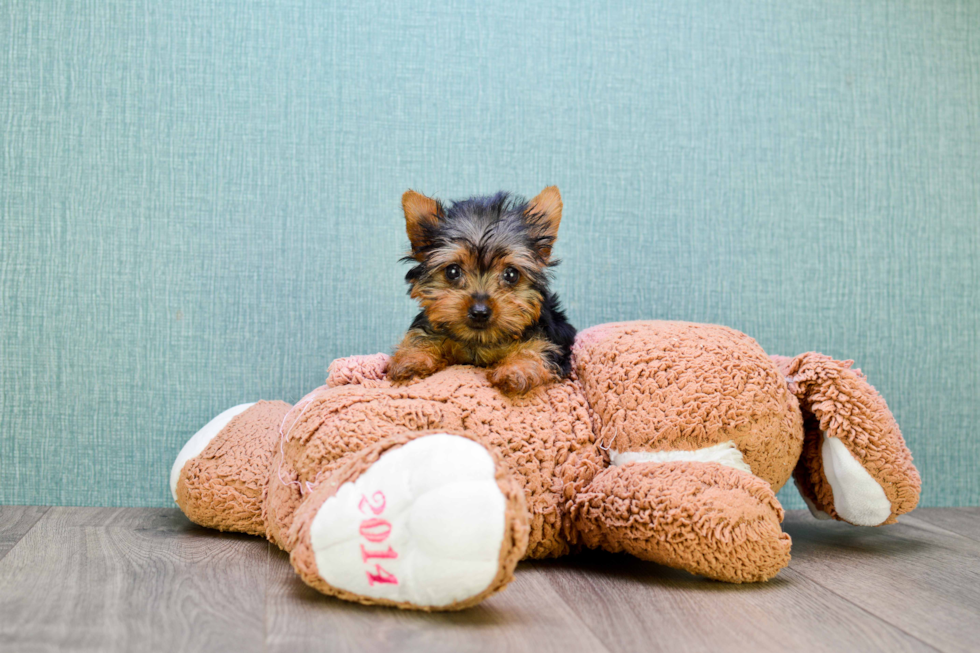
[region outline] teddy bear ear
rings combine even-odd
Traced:
[[[535,229],[535,235],[538,240],[536,247],[542,258],[546,260],[550,258],[552,248],[556,239],[562,215],[563,203],[557,186],[548,186],[528,203],[525,213],[525,218]]]
[[[434,232],[438,229],[440,220],[444,217],[443,207],[439,201],[425,196],[413,190],[407,190],[402,197],[402,205],[406,221],[406,229],[412,248],[412,256],[418,260],[421,260],[423,249],[432,243]]]

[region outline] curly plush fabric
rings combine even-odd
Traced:
[[[784,378],[755,340],[730,328],[714,325],[656,321],[605,324],[582,331],[576,343],[573,362],[592,410],[597,440],[618,451],[695,450],[725,442],[733,442],[754,474],[769,482],[776,493],[791,475],[803,445],[802,421],[796,398],[788,391]]]
[[[263,497],[269,480],[269,471],[278,434],[273,426],[280,422],[292,407],[283,401],[260,401],[233,420],[216,435],[200,455],[184,464],[177,486],[177,502],[188,517],[198,524],[224,531],[233,531],[265,536],[266,529],[262,514]]]
[[[880,486],[891,505],[891,514],[886,523],[893,523],[898,515],[909,512],[917,506],[921,485],[921,480],[893,416],[882,397],[866,380],[860,370],[852,369],[853,361],[838,361],[819,353],[806,353],[791,359],[775,358],[791,381],[790,388],[799,397],[806,426],[806,442],[794,477],[801,492],[813,506],[833,517],[844,520],[835,507],[833,492],[824,471],[821,448],[825,437],[837,438]]]
[[[334,387],[350,384],[362,384],[366,381],[376,381],[383,380],[386,376],[391,357],[383,353],[373,355],[353,356],[334,360],[329,367],[328,372],[327,387]]]
[[[890,521],[916,506],[920,481],[895,421],[881,397],[851,365],[813,352],[789,358],[767,356],[753,339],[726,327],[670,322],[633,322],[603,325],[582,331],[575,345],[571,378],[544,386],[520,398],[505,397],[489,384],[485,369],[457,365],[405,386],[393,386],[386,377],[387,355],[361,356],[335,360],[326,383],[291,407],[281,402],[260,402],[233,419],[203,451],[180,470],[177,501],[192,520],[216,528],[263,534],[288,552],[300,576],[313,587],[347,600],[417,609],[458,609],[472,605],[509,583],[517,559],[558,556],[585,546],[622,552],[735,584],[768,580],[789,562],[790,539],[779,527],[784,513],[774,495],[792,474],[814,510],[872,525]],[[493,461],[496,484],[506,505],[506,527],[496,575],[483,590],[445,604],[415,605],[379,596],[368,597],[327,583],[318,573],[311,528],[318,511],[343,487],[367,474],[384,454],[433,433],[461,435],[484,448]]]
[[[330,476],[351,457],[384,440],[409,432],[437,430],[470,434],[484,442],[501,457],[504,466],[515,471],[526,497],[530,530],[527,557],[542,558],[569,552],[571,528],[561,507],[606,464],[595,445],[584,397],[578,384],[571,380],[547,385],[517,400],[503,395],[488,383],[484,369],[459,366],[407,386],[393,386],[386,380],[369,379],[362,375],[360,382],[337,384],[328,392],[317,393],[305,406],[302,400],[286,419],[288,434],[280,467],[286,484],[274,477],[268,494],[267,519],[273,541],[287,549],[291,548],[282,534],[290,529],[296,506],[322,480]],[[333,366],[332,371],[346,369],[347,361]],[[372,356],[367,365],[373,367],[376,359]],[[353,377],[344,372],[345,381]]]
[[[615,552],[624,551],[637,557],[734,583],[762,581],[772,577],[789,562],[791,540],[779,527],[784,514],[769,484],[756,476],[714,463],[673,462],[669,463],[634,463],[608,469],[597,476],[587,490],[576,497],[573,508],[576,525],[586,545]]]

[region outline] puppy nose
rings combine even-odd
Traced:
[[[469,309],[468,314],[469,318],[476,321],[484,321],[490,318],[491,312],[490,308],[483,302],[476,303]]]

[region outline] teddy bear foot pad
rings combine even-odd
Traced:
[[[496,482],[494,460],[483,446],[462,436],[436,434],[418,438],[389,450],[352,482],[345,483],[318,510],[310,526],[310,542],[319,576],[333,588],[365,598],[432,609],[459,603],[485,592],[498,577],[507,518],[507,500]]]

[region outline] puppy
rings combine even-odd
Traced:
[[[550,258],[563,212],[559,190],[551,185],[530,201],[504,193],[443,204],[409,189],[401,199],[412,252],[402,260],[414,264],[406,276],[410,295],[422,308],[395,353],[389,368],[389,378],[397,384],[430,375],[449,365],[466,364],[488,367],[488,380],[505,394],[519,395],[569,374],[571,351],[576,332],[561,309],[557,298],[549,289],[549,271],[559,262]]]

